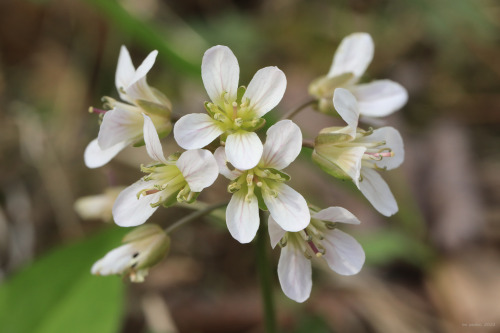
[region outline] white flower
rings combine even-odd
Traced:
[[[115,80],[116,87],[122,100],[127,103],[117,101],[109,97],[104,98],[106,107],[110,109],[109,111],[91,108],[91,111],[102,114],[102,121],[97,139],[90,142],[85,151],[84,156],[85,164],[90,168],[96,168],[106,164],[124,148],[129,145],[142,142],[143,134],[143,114],[149,115],[156,127],[158,132],[163,136],[171,132],[172,125],[170,120],[171,108],[171,102],[161,93],[147,84],[146,75],[152,67],[158,53],[157,51],[152,51],[136,70],[133,65],[128,51],[125,46],[122,46],[119,57]]]
[[[135,229],[124,237],[123,242],[126,244],[112,250],[94,264],[91,269],[91,273],[95,275],[113,275],[117,274],[122,275],[129,275],[132,282],[143,282],[149,268],[159,262],[169,250],[170,240],[167,234],[158,225],[148,224]]]
[[[330,70],[327,75],[318,79],[311,83],[309,90],[310,94],[320,99],[319,104],[319,109],[324,112],[328,113],[332,111],[333,106],[331,101],[335,88],[342,87],[347,89],[358,99],[360,115],[371,117],[381,117],[386,116],[398,110],[406,104],[408,97],[407,91],[399,84],[390,80],[377,80],[369,83],[359,84],[360,79],[366,70],[373,58],[374,50],[374,44],[370,35],[366,33],[353,33],[343,39],[335,53]]]
[[[225,143],[227,158],[234,167],[241,170],[247,170],[256,166],[260,159],[263,149],[262,143],[254,131],[264,125],[265,121],[261,117],[276,106],[282,98],[286,88],[286,78],[283,72],[276,67],[265,67],[257,72],[246,89],[242,87],[238,88],[239,72],[239,66],[236,58],[228,47],[218,45],[207,50],[202,60],[202,78],[208,94],[213,102],[204,104],[208,114],[195,113],[184,116],[174,125],[174,136],[178,144],[185,149],[203,148],[220,136],[220,140]]]
[[[343,120],[348,124],[345,128],[333,127],[322,129],[315,141],[315,147],[312,158],[324,171],[338,178],[345,179],[351,179],[375,208],[383,215],[390,216],[398,211],[398,207],[394,197],[387,184],[382,178],[377,171],[390,170],[398,167],[404,161],[404,152],[403,141],[398,131],[392,127],[383,127],[375,130],[365,131],[357,128],[359,115],[359,109],[355,98],[347,89],[337,88],[334,93],[333,104]]]
[[[161,144],[153,122],[148,116],[144,115],[144,134],[147,151],[149,155],[155,162],[149,166],[141,167],[142,171],[149,174],[121,192],[113,207],[113,216],[116,224],[126,227],[140,225],[148,219],[160,205],[168,206],[176,201],[192,203],[203,189],[211,185],[217,178],[219,171],[214,156],[207,150],[199,149],[186,151],[180,155],[171,155],[168,160],[164,157]]]
[[[112,208],[115,201],[120,192],[125,188],[122,187],[109,187],[101,194],[81,197],[76,200],[74,204],[74,208],[78,215],[83,219],[100,219],[105,222],[111,221],[112,217]]]
[[[345,209],[340,207],[331,207],[317,212],[312,211],[313,215],[310,223],[305,229],[298,232],[286,232],[275,222],[272,216],[269,217],[268,226],[271,240],[271,244],[273,248],[279,243],[282,249],[278,265],[278,274],[283,293],[297,302],[303,302],[309,298],[312,286],[312,275],[310,259],[315,256],[320,258],[324,258],[331,269],[341,275],[354,275],[360,271],[365,261],[365,254],[360,244],[351,236],[337,229],[337,222],[352,224],[360,224],[359,220],[355,216]]]
[[[290,179],[288,175],[281,171],[294,161],[300,152],[302,144],[302,135],[299,127],[289,120],[282,120],[269,128],[267,132],[267,139],[263,147],[263,151],[257,166],[249,170],[228,169],[225,148],[220,146],[216,151],[215,156],[221,173],[232,181],[228,187],[229,192],[233,194],[226,211],[226,220],[228,228],[232,236],[241,243],[248,243],[255,237],[259,224],[259,205],[265,205],[276,222],[284,229],[288,231],[298,231],[302,229],[309,223],[310,215],[305,199],[300,194],[284,183]]]

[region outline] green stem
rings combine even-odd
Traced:
[[[317,100],[309,100],[296,108],[291,110],[281,117],[281,120],[287,119],[291,119],[296,115],[307,107],[311,105],[313,105],[317,103]]]
[[[179,220],[165,229],[165,232],[168,234],[172,233],[174,230],[185,224],[195,220],[200,217],[208,214],[214,210],[225,206],[229,203],[226,202],[222,202],[224,203],[219,203],[207,206],[207,207],[196,211],[190,214]]]
[[[265,320],[266,333],[275,333],[277,332],[275,311],[274,306],[272,282],[272,275],[267,254],[267,233],[264,221],[265,214],[260,210],[260,220],[261,222],[257,233],[256,242],[256,247],[257,267],[261,286],[261,290]]]

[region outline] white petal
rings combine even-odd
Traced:
[[[270,237],[270,240],[272,248],[276,248],[275,247],[283,237],[285,235],[286,231],[281,228],[272,217],[273,216],[269,215],[268,222],[268,229]]]
[[[380,146],[381,149],[386,148],[390,148],[395,156],[389,157],[383,157],[382,160],[372,162],[381,168],[385,167],[389,170],[396,168],[400,166],[404,160],[404,147],[403,140],[398,130],[392,127],[384,127],[374,130],[372,134],[356,141],[365,142],[380,142],[385,141],[387,144]]]
[[[333,164],[331,167],[334,168],[335,166],[341,169],[344,173],[348,175],[357,186],[358,184],[361,170],[362,166],[362,158],[366,149],[365,147],[350,147],[346,148],[342,147],[328,146],[325,145],[324,147],[320,146],[316,148],[316,152],[319,156],[324,158],[329,162]]]
[[[353,73],[356,80],[363,75],[373,58],[374,50],[374,44],[370,35],[366,33],[353,33],[343,39],[335,53],[332,65],[328,74],[329,77],[337,76],[346,73]]]
[[[135,250],[132,244],[125,244],[108,252],[104,257],[99,260],[92,266],[91,271],[92,274],[101,275],[106,276],[104,275],[118,274],[122,273],[128,268],[132,260],[132,256]]]
[[[196,113],[189,114],[182,117],[175,123],[174,130],[174,137],[177,143],[184,149],[195,149],[202,148],[209,144],[224,132],[217,124],[219,124],[206,114]]]
[[[141,139],[143,128],[143,119],[140,113],[128,108],[122,108],[116,107],[116,108],[105,113],[99,130],[98,139],[99,146],[103,149],[107,149],[121,142],[126,142],[128,144]]]
[[[336,88],[334,92],[333,103],[336,110],[342,118],[347,124],[349,129],[346,133],[353,137],[355,136],[359,118],[359,110],[356,99],[347,89],[341,88]]]
[[[266,167],[273,168],[279,170],[285,169],[288,165],[296,159],[300,152],[302,147],[302,134],[299,127],[290,120],[282,120],[270,127],[267,132],[267,136],[263,151],[261,164]]]
[[[361,269],[365,260],[365,254],[360,244],[351,236],[337,229],[331,231],[324,234],[325,237],[322,243],[326,251],[324,257],[330,268],[339,274],[344,275],[350,275],[357,274]]]
[[[131,185],[121,192],[114,203],[112,211],[114,220],[117,225],[124,227],[136,226],[142,224],[155,212],[158,207],[151,207],[151,204],[158,202],[161,196],[162,192],[159,192],[137,198],[137,193],[144,189],[153,187],[151,182],[147,182],[140,180]]]
[[[122,142],[115,145],[105,150],[103,150],[99,147],[97,139],[93,139],[86,148],[84,153],[84,157],[85,165],[89,168],[97,168],[102,166],[106,164],[117,155],[120,151],[124,149],[128,144],[127,142]]]
[[[131,84],[145,77],[150,70],[154,64],[159,51],[155,50],[148,55],[142,63],[137,69],[132,80]]]
[[[350,212],[346,209],[342,207],[329,207],[314,214],[312,218],[324,221],[337,222],[352,224],[360,224],[360,221]]]
[[[122,45],[120,51],[116,73],[115,78],[115,83],[117,90],[119,93],[121,98],[126,101],[130,101],[124,93],[122,93],[122,89],[126,89],[129,85],[133,78],[135,74],[135,67],[134,67],[129,53],[126,47]]]
[[[364,179],[359,184],[359,189],[372,205],[378,211],[385,216],[390,216],[394,214],[399,210],[395,199],[388,185],[383,179],[375,170],[368,168],[362,168],[361,175]]]
[[[360,112],[362,115],[370,117],[381,117],[386,116],[398,110],[405,105],[408,99],[408,94],[405,88],[399,84],[390,80],[378,80],[365,84],[356,85],[350,88],[350,90],[357,99]]]
[[[213,155],[208,150],[200,149],[190,150],[183,153],[179,158],[176,163],[177,166],[182,173],[191,190],[195,192],[200,192],[205,188],[213,184],[219,173],[218,165]]]
[[[310,261],[305,257],[301,251],[292,244],[289,244],[281,249],[282,250],[278,265],[278,276],[282,289],[286,296],[295,301],[301,303],[309,298],[312,287],[312,273]]]
[[[239,131],[228,136],[226,140],[226,155],[228,160],[236,169],[243,170],[253,169],[259,162],[263,152],[263,146],[257,134],[253,132]]]
[[[254,110],[259,118],[264,115],[275,107],[281,100],[285,92],[287,83],[285,74],[281,70],[276,67],[266,67],[259,70],[254,76],[249,84],[241,102],[245,102],[248,98],[250,101],[250,108]]]
[[[239,67],[238,62],[232,51],[228,47],[219,45],[211,48],[205,52],[202,62],[202,79],[206,90],[210,98],[215,104],[219,105],[223,104],[225,98],[230,103],[236,100],[239,76]]]
[[[146,80],[146,76],[154,64],[158,51],[155,50],[150,53],[143,62],[137,69],[129,85],[125,89],[128,96],[133,100],[143,100],[161,103],[155,95],[148,84]]]
[[[250,201],[246,201],[246,192],[242,191],[234,193],[227,207],[226,214],[227,227],[233,238],[242,243],[247,243],[253,240],[259,227],[259,212],[258,201],[256,197],[252,196]]]
[[[272,188],[278,193],[277,197],[272,196],[263,192],[263,198],[273,218],[284,230],[296,232],[305,228],[310,222],[310,213],[306,201],[301,194],[285,184],[279,184]]]
[[[228,179],[233,180],[240,176],[243,172],[237,169],[232,170],[228,168],[227,163],[228,163],[225,151],[225,148],[221,146],[217,148],[214,154],[217,163],[219,168],[219,172]]]
[[[154,124],[150,117],[144,114],[143,113],[144,123],[144,140],[147,151],[149,155],[153,160],[167,164],[167,162],[164,156],[161,143]]]

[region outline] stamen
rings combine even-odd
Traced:
[[[240,190],[241,189],[241,185],[237,182],[233,182],[229,184],[227,189],[228,189],[229,194],[230,193],[234,193]]]
[[[382,152],[376,153],[366,152],[363,154],[371,156],[379,160],[383,158],[384,157],[392,157],[394,156],[394,152],[390,151],[391,152]]]
[[[238,104],[235,102],[232,103],[233,111],[233,119],[235,119],[235,124],[237,124],[236,122],[237,118],[236,118],[238,114],[237,115],[237,110]],[[240,121],[240,122],[238,126],[241,126],[242,122],[241,118]]]
[[[337,224],[336,222],[325,222],[326,227],[331,230],[335,229]]]
[[[306,242],[308,243],[308,244],[311,249],[316,256],[317,257],[321,257],[323,255],[324,251],[325,250],[321,251],[320,248],[319,250],[315,243],[311,240],[310,240]]]
[[[150,206],[153,208],[155,208],[161,205],[163,201],[163,198],[160,196],[159,200],[155,203],[151,203]]]
[[[88,111],[90,112],[88,113],[104,114],[107,112],[108,112],[108,110],[104,110],[92,107],[89,107]]]
[[[248,173],[246,177],[247,184],[248,186],[252,186],[253,181],[253,177],[254,177],[253,173]]]
[[[148,195],[160,192],[160,190],[158,189],[150,189],[152,190],[148,190],[143,193],[146,195]]]
[[[241,127],[243,123],[243,119],[241,118],[236,118],[234,121],[234,125],[237,127]]]

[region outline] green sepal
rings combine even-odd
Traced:
[[[246,87],[244,86],[240,86],[237,90],[237,96],[236,101],[239,106],[242,102],[242,99],[246,91]]]
[[[262,193],[260,188],[256,187],[254,190],[254,194],[256,197],[258,201],[258,205],[259,209],[264,211],[268,211],[267,204],[266,206],[264,199],[263,201]],[[262,224],[262,221],[261,222]]]
[[[164,232],[162,228],[155,224],[145,224],[143,225],[133,229],[132,231],[126,234],[122,240],[123,243],[126,243],[138,240],[144,238],[149,237],[155,234],[160,234],[158,233]]]
[[[351,141],[353,138],[351,135],[340,132],[346,127],[330,127],[324,129],[320,131],[319,135],[315,139],[315,146],[326,145],[333,145],[345,142]]]
[[[354,73],[345,73],[333,77],[323,76],[316,79],[310,84],[308,89],[310,94],[319,98],[333,98],[333,94],[335,89],[347,85],[354,77]]]
[[[176,191],[173,193],[166,199],[162,202],[162,206],[166,208],[167,208],[177,203],[177,196],[180,191],[181,190],[177,191]]]
[[[312,155],[312,159],[323,171],[332,176],[338,179],[345,180],[351,180],[351,177],[340,168],[334,163],[325,158],[318,154],[317,154],[316,150],[314,150]]]
[[[140,99],[136,101],[139,107],[141,107],[147,113],[151,115],[157,115],[166,118],[170,119],[171,113],[171,109],[165,105],[163,105],[153,102],[145,100],[140,100]]]
[[[281,177],[285,179],[285,181],[289,181],[291,178],[291,176],[284,172],[276,169],[270,168],[269,169],[270,171],[275,174],[279,174]]]
[[[164,105],[171,110],[172,108],[172,104],[171,102],[167,96],[157,89],[153,87],[150,87],[150,88],[157,99]]]
[[[164,233],[161,240],[157,239],[153,245],[147,256],[136,268],[137,269],[148,268],[153,266],[162,260],[166,256],[170,249],[170,237],[165,233]]]

